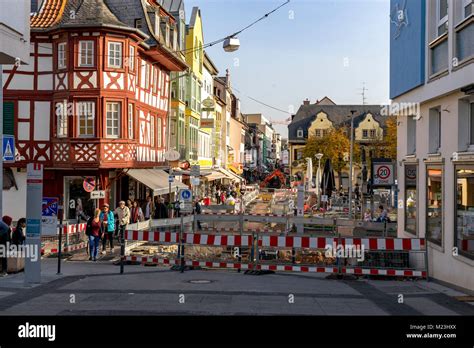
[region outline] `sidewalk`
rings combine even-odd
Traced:
[[[23,273],[0,278],[0,315],[108,315],[121,314],[140,315],[179,314],[234,315],[238,314],[255,315],[467,315],[474,315],[474,305],[455,300],[452,296],[460,296],[464,294],[432,282],[420,281],[391,281],[362,279],[353,281],[327,280],[324,274],[307,274],[279,273],[260,276],[247,275],[234,271],[212,270],[198,270],[181,273],[173,271],[166,267],[125,266],[125,274],[119,275],[119,267],[109,262],[63,262],[62,275],[56,275],[56,259],[47,259],[42,262],[43,284],[24,288],[24,277]],[[404,304],[398,303],[399,295],[404,295]]]

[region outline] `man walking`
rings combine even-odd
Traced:
[[[109,240],[110,247],[110,251],[113,252],[114,248],[113,241],[113,236],[115,229],[115,225],[114,216],[113,212],[109,210],[109,204],[105,203],[103,206],[103,209],[100,215],[100,220],[103,225],[103,245],[102,254],[106,253],[107,240]]]
[[[148,220],[153,217],[154,211],[155,206],[154,206],[152,197],[150,195],[148,196],[147,197],[147,202],[145,206],[145,219]]]
[[[115,214],[117,214],[118,218],[119,230],[115,232],[115,236],[116,238],[118,233],[122,233],[125,229],[126,225],[130,224],[130,209],[126,206],[125,201],[123,201],[123,200],[119,202],[119,206],[115,209]]]

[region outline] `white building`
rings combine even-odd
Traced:
[[[426,237],[429,276],[443,282],[449,283],[465,289],[474,290],[474,40],[474,5],[472,0],[435,0],[425,1],[391,1],[391,18],[390,95],[393,107],[399,108],[398,119],[398,182],[399,188],[398,237]],[[405,25],[405,15],[400,16],[400,10],[409,15],[410,25]]]

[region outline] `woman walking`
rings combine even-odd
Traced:
[[[97,208],[94,212],[94,216],[89,219],[86,226],[86,235],[88,236],[89,240],[90,255],[89,260],[92,261],[97,261],[98,250],[99,248],[100,240],[103,234],[102,224],[100,218],[101,210]]]
[[[135,223],[139,222],[144,221],[143,211],[139,205],[137,200],[136,200],[132,203],[131,216],[131,223]]]
[[[113,234],[115,230],[114,214],[109,208],[109,204],[105,203],[103,206],[103,210],[100,214],[100,220],[103,226],[104,232],[102,236],[103,242],[102,254],[106,253],[107,240],[109,240],[110,247],[110,251],[113,252],[114,248],[113,241]]]

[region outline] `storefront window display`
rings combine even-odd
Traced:
[[[457,190],[456,215],[456,231],[455,244],[458,248],[459,254],[466,256],[470,258],[474,258],[474,166],[458,166],[456,169]]]
[[[426,237],[432,242],[439,245],[442,245],[442,238],[443,228],[442,230],[443,221],[442,217],[443,211],[443,170],[441,166],[427,166],[427,207],[426,230]]]
[[[406,165],[405,168],[405,231],[409,232],[416,235],[417,219],[417,165]]]

